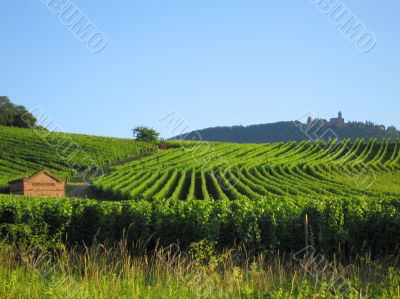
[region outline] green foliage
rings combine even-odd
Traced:
[[[37,119],[23,106],[19,105],[20,106],[15,106],[14,111],[15,112],[14,117],[14,122],[13,126],[21,128],[35,128],[36,126]]]
[[[211,201],[213,200],[156,200],[152,202],[144,201],[100,202],[89,200],[31,198],[3,195],[0,198],[0,226],[1,238],[8,241],[15,237],[16,241],[41,241],[47,244],[63,242],[67,237],[67,244],[91,244],[96,236],[98,242],[116,242],[126,237],[131,242],[151,240],[148,246],[157,242],[164,247],[176,242],[186,249],[193,243],[205,240],[216,244],[221,249],[241,245],[254,252],[260,250],[270,252],[293,252],[304,248],[304,214],[309,216],[310,243],[318,250],[328,254],[338,252],[354,255],[370,251],[374,254],[394,252],[400,241],[400,200],[389,198],[367,198],[363,197],[345,198],[327,198],[323,201],[317,201],[304,198],[271,198],[254,201],[246,199]]]
[[[0,125],[12,125],[14,121],[14,106],[8,98],[3,96],[1,97],[0,98]]]
[[[109,193],[116,198],[141,200],[166,199],[230,199],[246,198],[254,200],[270,196],[306,196],[317,199],[323,196],[370,196],[378,197],[382,194],[399,194],[396,187],[400,179],[400,149],[398,142],[392,143],[388,140],[381,143],[373,139],[368,142],[360,139],[353,143],[349,140],[324,142],[278,143],[258,145],[249,145],[218,143],[183,143],[180,147],[158,152],[150,156],[110,168],[110,172],[94,182],[97,190]],[[392,176],[392,180],[382,180],[388,175]]]
[[[37,120],[24,106],[18,105],[13,104],[6,96],[0,96],[0,126],[10,126],[24,128],[35,128]]]
[[[176,245],[165,248],[158,248],[150,252],[143,252],[139,255],[132,255],[126,242],[122,241],[112,246],[97,243],[79,250],[59,248],[48,250],[32,246],[18,248],[4,244],[0,244],[0,298],[148,298],[180,298],[184,299],[211,298],[222,298],[259,299],[264,298],[289,299],[327,298],[331,299],[344,298],[368,298],[391,299],[400,297],[400,280],[398,256],[389,256],[377,261],[372,261],[369,255],[363,255],[355,258],[351,264],[319,259],[297,262],[286,255],[277,255],[267,258],[263,255],[247,255],[243,250],[231,248],[216,252],[213,243],[203,240],[192,245],[187,253]]]
[[[69,178],[76,172],[83,173],[89,175],[91,174],[87,170],[98,168],[140,154],[154,152],[157,148],[155,144],[122,139],[60,133],[54,133],[41,130],[32,130],[0,126],[0,188],[4,189],[7,185],[7,181],[32,174],[37,171],[46,168],[56,175],[63,178]]]
[[[155,142],[158,140],[159,134],[159,133],[154,130],[154,129],[142,126],[138,126],[133,129],[133,133],[134,137],[137,141],[151,142]]]
[[[190,140],[220,142],[253,143],[287,142],[294,141],[300,142],[304,140],[309,140],[310,137],[315,138],[319,137],[326,140],[333,137],[331,132],[335,132],[337,138],[342,139],[350,138],[353,141],[360,138],[368,139],[372,138],[376,138],[381,141],[389,138],[396,141],[400,136],[400,132],[395,127],[391,126],[384,130],[379,126],[371,123],[366,123],[356,122],[347,124],[343,127],[333,126],[326,122],[322,123],[318,122],[313,126],[307,128],[307,125],[297,122],[291,121],[289,122],[282,122],[245,126],[219,127],[208,128],[184,134],[173,138],[179,140]],[[303,131],[308,132],[308,137]],[[298,129],[302,126],[302,130]]]
[[[172,142],[169,150],[156,151],[156,144],[127,140],[45,132],[45,136],[33,130],[0,127],[0,181],[4,184],[9,180],[45,167],[61,177],[70,177],[75,169],[96,165],[106,165],[140,154],[139,158],[108,167],[109,171],[94,181],[97,191],[103,192],[116,202],[99,202],[91,200],[76,200],[12,197],[0,196],[0,215],[1,237],[6,240],[53,243],[90,244],[95,236],[102,241],[116,242],[125,236],[130,242],[152,240],[148,243],[150,247],[158,241],[164,246],[178,241],[184,248],[202,240],[214,242],[221,248],[242,244],[252,250],[291,252],[304,248],[304,216],[309,215],[309,244],[324,252],[336,252],[342,250],[349,254],[357,254],[369,249],[377,253],[384,251],[392,252],[399,243],[399,191],[395,187],[399,181],[400,147],[398,143],[359,140],[355,142],[343,141],[258,144],[245,145],[237,144],[185,142],[181,145]],[[363,182],[372,173],[377,177],[369,187]],[[148,151],[155,154],[145,155]]]

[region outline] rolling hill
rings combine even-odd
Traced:
[[[41,130],[35,130],[0,126],[0,189],[6,189],[8,181],[32,174],[37,171],[46,168],[56,175],[64,179],[69,178],[77,172],[83,173],[94,167],[99,167],[125,159],[141,153],[154,151],[157,147],[155,144],[144,143],[126,139],[111,138],[73,134],[59,133],[52,133]]]
[[[400,144],[396,143],[358,140],[354,142],[347,139],[342,142],[334,141],[314,143],[310,141],[263,144],[200,143],[196,146],[185,146],[157,152],[153,155],[110,168],[109,173],[96,179],[94,183],[97,189],[109,194],[111,198],[142,200],[168,199],[179,200],[197,199],[204,200],[231,200],[240,199],[257,200],[267,197],[301,197],[316,198],[322,201],[329,197],[397,195],[400,193],[400,189],[396,187],[399,180]]]
[[[11,179],[26,175],[45,167],[61,177],[71,177],[78,168],[107,165],[107,171],[92,181],[95,199],[33,198],[0,194],[0,240],[24,241],[54,244],[63,240],[70,246],[84,243],[90,245],[94,241],[117,243],[128,234],[129,243],[152,239],[146,246],[150,249],[157,245],[166,246],[178,241],[186,249],[194,242],[209,240],[221,248],[229,248],[237,244],[250,248],[279,252],[294,252],[304,247],[304,216],[310,215],[309,231],[314,233],[306,239],[319,250],[327,252],[338,252],[344,248],[356,255],[369,248],[374,253],[395,251],[399,241],[400,143],[391,141],[363,140],[282,142],[263,144],[214,143],[200,142],[171,142],[167,150],[157,150],[155,144],[141,143],[130,140],[80,135],[42,132],[33,130],[0,127],[0,175],[2,187]],[[150,155],[136,156],[141,153],[150,151]]]
[[[400,136],[400,132],[392,127],[388,129],[384,129],[380,126],[372,124],[356,123],[346,124],[342,127],[334,126],[326,122],[316,123],[313,127],[299,122],[288,121],[274,123],[245,126],[234,126],[230,127],[226,126],[208,128],[173,137],[172,139],[198,140],[222,142],[251,143],[289,142],[292,141],[315,140],[320,138],[326,140],[330,138],[335,137],[342,140],[348,138],[355,140],[361,138],[366,139],[375,138],[381,141],[386,139],[397,140]]]

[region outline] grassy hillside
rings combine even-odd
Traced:
[[[316,198],[335,196],[374,196],[399,194],[400,172],[400,143],[357,140],[353,142],[346,140],[342,142],[335,141],[314,143],[309,141],[284,143],[259,144],[199,143],[195,146],[175,148],[157,153],[151,156],[111,168],[110,172],[96,180],[95,184],[98,189],[114,198],[131,199],[144,199],[149,200],[170,198],[175,200],[196,199],[231,199],[244,198],[255,200],[271,196],[286,196]]]
[[[5,188],[9,180],[16,179],[22,176],[26,176],[44,168],[48,168],[53,173],[63,178],[69,178],[77,171],[84,172],[86,168],[95,167],[100,167],[132,156],[141,153],[155,150],[156,146],[152,144],[141,143],[126,139],[122,139],[59,133],[50,133],[45,131],[15,128],[0,126],[0,188]]]

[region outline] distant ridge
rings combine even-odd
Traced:
[[[384,126],[375,124],[371,122],[361,123],[363,122],[351,122],[338,125],[337,117],[329,121],[322,119],[313,119],[309,118],[307,124],[297,121],[290,121],[246,126],[218,127],[208,128],[173,137],[172,139],[183,140],[197,140],[221,142],[250,143],[261,143],[282,142],[325,139],[326,140],[333,138],[343,139],[348,138],[354,140],[360,138],[367,139],[375,138],[379,140],[390,139],[394,141],[400,138],[400,132],[394,127],[385,128]]]

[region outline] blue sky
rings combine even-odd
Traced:
[[[6,95],[13,101],[31,108],[40,107],[60,127],[68,132],[129,137],[131,128],[137,125],[148,125],[160,130],[165,138],[172,134],[163,129],[159,120],[172,112],[179,114],[190,130],[219,125],[245,125],[297,119],[309,111],[315,116],[330,118],[342,109],[345,119],[363,121],[367,120],[400,127],[399,110],[400,80],[400,30],[400,1],[342,1],[345,5],[376,37],[376,46],[367,53],[361,53],[344,35],[310,0],[277,1],[255,0],[233,0],[171,1],[161,0],[77,1],[73,2],[107,37],[107,46],[98,53],[92,53],[41,0],[2,0],[0,6],[0,95]]]

